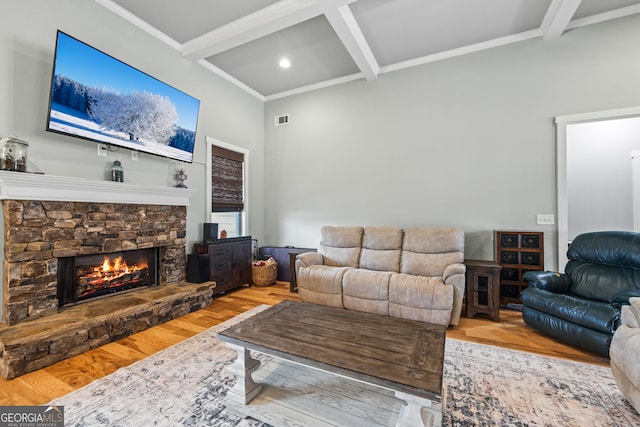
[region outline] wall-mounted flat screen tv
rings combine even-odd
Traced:
[[[200,101],[195,98],[58,30],[52,76],[47,126],[49,131],[94,141],[99,143],[122,147],[192,163]]]

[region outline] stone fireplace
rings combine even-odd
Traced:
[[[11,325],[57,312],[59,306],[58,295],[58,268],[60,259],[88,255],[101,255],[121,251],[149,248],[159,248],[159,283],[173,283],[186,279],[186,257],[185,246],[186,224],[186,206],[168,206],[164,205],[20,200],[2,200],[5,225],[4,272],[4,322]]]
[[[195,191],[181,188],[146,186],[0,171],[0,198],[2,202],[4,226],[1,305],[3,322],[0,326],[0,372],[6,379],[39,368],[210,304],[215,284],[186,285],[186,215],[190,197]],[[113,271],[93,271],[94,267],[107,268]],[[147,258],[142,266],[141,257]]]

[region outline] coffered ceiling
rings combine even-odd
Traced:
[[[531,38],[553,39],[570,29],[640,12],[640,0],[279,0],[95,0],[100,4],[147,31],[177,50],[187,59],[196,62],[227,79],[263,101],[357,79],[375,80],[380,74]],[[291,63],[290,68],[282,68],[279,64],[284,57]]]

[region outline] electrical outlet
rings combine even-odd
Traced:
[[[97,147],[97,154],[98,156],[107,157],[108,151],[108,149],[106,145],[102,144],[98,144]]]
[[[131,151],[131,159],[132,161],[136,161],[137,163],[138,159],[138,151]]]
[[[537,224],[540,225],[553,225],[555,222],[554,215],[552,214],[537,214],[536,219]]]

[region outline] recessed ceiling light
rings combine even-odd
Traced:
[[[285,68],[289,68],[291,65],[290,61],[286,58],[282,58],[279,63],[280,67]]]

